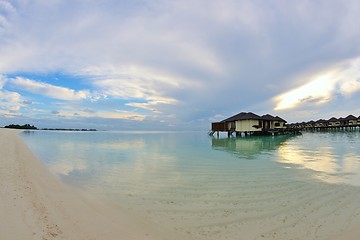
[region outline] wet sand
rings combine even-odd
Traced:
[[[182,192],[177,189],[173,191],[163,192],[162,194],[130,195],[127,200],[123,199],[121,204],[126,204],[135,211],[147,216],[160,224],[169,228],[173,227],[179,234],[188,234],[191,238],[199,240],[219,240],[234,239],[255,240],[266,239],[287,240],[291,239],[304,240],[351,240],[360,239],[360,193],[358,188],[350,186],[338,186],[319,182],[311,184],[302,181],[296,182],[279,177],[278,181],[265,181],[275,176],[266,176],[264,173],[262,181],[240,180],[237,186],[241,191],[235,189],[233,185],[221,192],[217,190],[216,183],[226,187],[226,182],[221,183],[220,179],[204,183],[203,191],[196,188],[192,189],[188,187]],[[143,189],[137,188],[138,192],[151,191],[150,185]],[[243,178],[237,175],[233,178]]]

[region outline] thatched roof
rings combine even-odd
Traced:
[[[268,114],[261,116],[258,115],[251,112],[242,112],[238,114],[228,118],[222,121],[223,122],[231,122],[241,120],[260,120],[277,121],[281,121],[286,122],[285,120],[277,116],[275,117],[269,114]]]
[[[277,118],[269,114],[265,114],[267,115],[263,115],[261,118],[264,120],[271,120],[269,121],[279,120]]]
[[[251,112],[242,112],[238,114],[228,118],[222,121],[223,122],[231,122],[241,120],[259,120],[263,119],[259,116]]]
[[[331,118],[327,121],[331,122],[335,122],[339,120],[338,119],[334,117]]]
[[[286,122],[286,121],[278,116],[275,117],[269,114],[264,115],[262,116],[262,120],[275,121],[281,121]]]
[[[346,120],[357,120],[357,118],[356,117],[352,115],[348,115],[345,119]]]
[[[287,121],[278,116],[276,116],[275,119],[279,121],[287,122]]]

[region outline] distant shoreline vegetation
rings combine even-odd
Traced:
[[[40,129],[32,125],[28,124],[20,125],[15,124],[11,124],[6,126],[3,128],[17,129],[34,130],[39,130],[56,131],[97,131],[97,129],[80,129],[62,128],[42,128]]]
[[[56,131],[97,131],[97,129],[72,129],[56,128],[43,128],[41,129],[38,130]]]
[[[11,124],[4,127],[4,128],[19,129],[26,129],[37,130],[38,128],[32,125],[28,124],[22,125]]]

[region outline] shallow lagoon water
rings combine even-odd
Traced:
[[[40,158],[53,174],[65,183],[91,195],[98,196],[120,208],[125,208],[166,228],[172,229],[195,239],[326,239],[347,229],[359,219],[360,203],[353,201],[360,198],[360,135],[359,131],[343,132],[307,133],[297,136],[229,138],[225,137],[212,138],[203,132],[60,132],[32,131],[23,133],[22,137],[35,154]]]

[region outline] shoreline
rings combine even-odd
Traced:
[[[125,212],[116,214],[102,205],[92,201],[88,201],[80,196],[57,180],[33,154],[18,135],[22,130],[0,129],[0,144],[1,160],[0,167],[0,225],[1,239],[40,239],[44,240],[57,239],[92,239],[155,240],[185,239],[179,236],[174,237],[174,233],[169,232],[150,222],[130,216]]]

